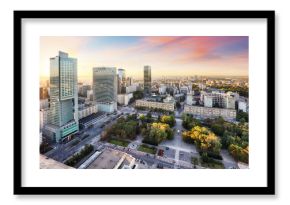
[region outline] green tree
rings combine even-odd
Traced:
[[[142,129],[142,134],[144,137],[144,138],[143,142],[155,145],[157,145],[164,140],[168,139],[172,139],[174,135],[173,131],[169,126],[168,124],[162,123],[158,123],[154,122],[156,123],[148,124],[147,127],[148,128]]]
[[[195,144],[200,151],[205,152],[211,152],[215,154],[219,154],[222,144],[221,146],[220,140],[214,133],[210,131],[206,128],[205,127],[195,126],[189,131],[183,132],[183,138],[191,138],[191,139]]]
[[[172,127],[174,126],[176,122],[175,121],[175,117],[171,115],[164,115],[162,116],[161,117],[160,122],[168,124],[171,128]]]

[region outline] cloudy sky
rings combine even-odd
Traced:
[[[49,58],[57,55],[59,50],[67,52],[70,57],[78,58],[78,75],[80,79],[92,79],[92,68],[99,66],[110,66],[118,68],[124,68],[126,71],[126,75],[142,79],[144,65],[151,65],[152,69],[152,77],[156,78],[164,76],[179,76],[202,75],[236,75],[248,76],[248,36],[105,36],[89,37],[84,36],[80,37],[40,37],[40,73],[41,77],[49,77]]]

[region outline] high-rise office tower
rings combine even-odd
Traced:
[[[47,99],[48,97],[48,91],[47,87],[40,87],[40,99]]]
[[[147,96],[151,96],[151,66],[144,66],[144,95]]]
[[[127,77],[126,82],[126,86],[131,86],[132,84],[132,77]]]
[[[77,59],[68,57],[68,54],[63,52],[59,51],[59,55],[53,58],[50,58],[50,108],[49,115],[48,124],[45,130],[47,135],[57,142],[79,130],[78,121],[78,106],[77,83]]]
[[[118,94],[123,93],[124,93],[124,92],[126,85],[126,78],[125,69],[119,68],[118,71],[118,79],[117,77],[118,85]]]
[[[99,104],[99,110],[102,111],[107,112],[111,112],[117,108],[117,77],[116,68],[114,67],[94,67],[93,70],[93,86],[92,90],[93,90],[94,101],[98,104]]]

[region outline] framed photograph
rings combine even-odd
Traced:
[[[147,195],[244,194],[275,194],[275,11],[14,11],[14,194],[86,194],[107,195],[112,194]]]

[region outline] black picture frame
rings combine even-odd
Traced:
[[[92,195],[122,195],[126,194],[135,195],[218,195],[271,195],[275,194],[275,11],[14,11],[14,195],[46,195],[50,194],[59,195],[77,195],[81,194]],[[22,19],[29,19],[32,18],[44,19],[51,18],[77,18],[81,19],[92,18],[148,18],[206,18],[215,19],[213,18],[225,19],[229,18],[234,19],[266,19],[267,23],[267,151],[267,187],[26,187],[22,186],[22,150],[21,145],[22,141],[21,137],[22,135],[21,131],[22,123],[21,119],[22,113],[21,106],[22,96],[26,94],[21,92],[22,76],[23,71],[21,66],[22,58],[21,47],[22,31]]]

